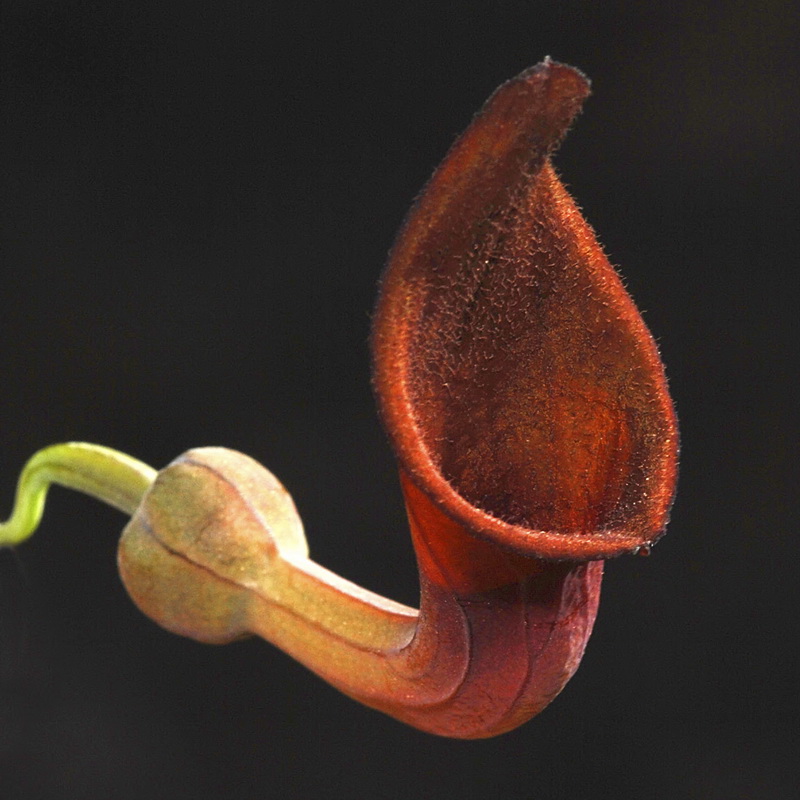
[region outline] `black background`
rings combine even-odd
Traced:
[[[798,17],[792,2],[689,2],[227,3],[31,2],[2,4],[2,292],[0,296],[0,501],[8,509],[20,464],[40,446],[69,439],[107,443],[159,467],[193,445],[219,444],[241,449],[267,464],[291,490],[303,516],[315,560],[376,591],[415,604],[417,582],[391,455],[376,421],[369,385],[367,338],[376,280],[404,211],[453,140],[495,86],[546,55],[581,67],[593,80],[594,94],[556,159],[558,168],[623,275],[662,348],[682,424],[682,473],[670,533],[649,559],[623,558],[608,565],[600,616],[581,669],[559,699],[536,720],[498,739],[463,743],[426,736],[345,699],[271,646],[255,640],[217,649],[165,634],[131,606],[115,573],[115,542],[123,517],[84,497],[55,490],[38,535],[16,551],[0,551],[0,798],[788,798],[797,796],[796,520],[789,472],[798,439],[796,394]]]

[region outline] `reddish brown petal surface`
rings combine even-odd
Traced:
[[[554,173],[549,158],[588,93],[588,82],[577,70],[548,60],[500,87],[449,153],[411,212],[392,251],[376,313],[373,340],[376,388],[382,415],[405,472],[440,508],[475,534],[527,555],[559,559],[597,559],[616,555],[650,544],[663,532],[674,489],[677,458],[677,426],[655,343],[586,222]]]

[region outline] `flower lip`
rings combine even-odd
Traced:
[[[384,275],[373,328],[374,382],[382,417],[404,471],[439,507],[471,532],[514,551],[549,559],[600,559],[648,547],[663,533],[676,484],[678,438],[676,421],[656,346],[612,267],[548,161],[588,91],[588,83],[578,71],[548,60],[505,84],[491,98],[439,167],[402,227]]]

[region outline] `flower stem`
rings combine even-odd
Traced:
[[[14,546],[28,538],[37,528],[42,516],[46,494],[53,483],[88,494],[131,515],[138,506],[144,494],[156,477],[156,470],[129,456],[109,448],[81,442],[71,442],[47,447],[34,454],[25,465],[19,479],[13,513],[7,521],[0,524],[0,546]]]

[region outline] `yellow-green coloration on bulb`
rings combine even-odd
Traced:
[[[137,606],[170,631],[209,643],[226,643],[249,634],[247,619],[252,590],[274,589],[281,563],[279,551],[305,558],[308,550],[300,519],[289,494],[269,472],[249,458],[222,448],[207,448],[188,452],[162,471],[124,531],[120,542],[118,562],[122,578]]]

